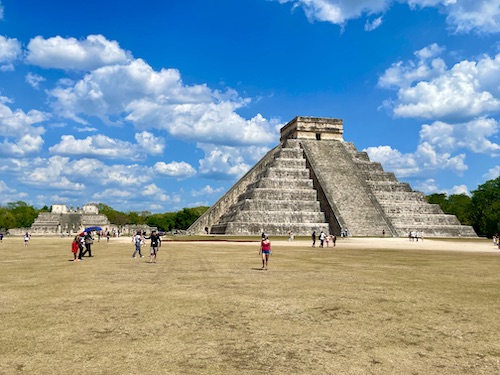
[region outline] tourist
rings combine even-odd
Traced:
[[[24,246],[28,246],[28,242],[29,242],[31,236],[30,235],[27,231],[24,236]]]
[[[85,238],[84,238],[85,236],[84,231],[77,236],[78,238],[78,244],[79,250],[78,259],[81,260],[84,252]]]
[[[157,234],[156,230],[153,230],[150,237],[144,237],[144,239],[149,239],[151,240],[150,245],[150,259],[149,263],[156,263],[158,250],[160,246],[161,248],[161,238],[159,234]]]
[[[141,252],[141,245],[143,241],[143,238],[141,234],[141,231],[137,231],[136,235],[133,237],[132,242],[134,242],[135,246],[135,250],[132,256],[132,258],[136,258],[136,254],[138,253],[141,259],[142,258],[144,257]]]
[[[79,235],[75,236],[73,241],[72,244],[71,250],[73,254],[74,259],[72,260],[75,262],[79,261],[78,260],[77,253],[79,249]]]
[[[316,233],[314,230],[311,237],[312,237],[312,247],[315,247],[316,239]]]
[[[107,242],[109,242],[110,238],[110,233],[108,230],[106,237],[107,238]]]
[[[88,257],[92,257],[91,248],[92,245],[94,240],[90,233],[91,232],[84,232],[84,238],[85,250],[82,255],[82,257],[86,255],[88,252]]]
[[[327,233],[325,237],[326,247],[329,247],[330,235],[328,234]]]
[[[259,254],[262,255],[262,269],[267,270],[269,256],[271,255],[271,245],[270,240],[269,240],[267,235],[265,235],[265,236],[261,241],[261,245],[260,249]]]
[[[335,234],[333,234],[332,237],[332,247],[335,247],[336,246],[336,242],[337,238]]]
[[[322,231],[321,230],[319,237],[320,243],[320,247],[323,248],[324,246],[325,237],[325,233]]]
[[[382,237],[385,237],[385,230],[382,230]]]
[[[3,233],[0,233],[0,242],[3,242],[3,235],[4,237]]]

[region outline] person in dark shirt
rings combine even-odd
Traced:
[[[161,246],[161,238],[159,234],[154,230],[153,230],[150,237],[144,237],[145,239],[149,239],[151,240],[150,245],[150,259],[149,263],[156,263],[157,259],[157,255],[158,251]]]

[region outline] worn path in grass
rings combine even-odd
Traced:
[[[164,242],[157,264],[147,264],[147,258],[132,259],[133,246],[128,238],[94,244],[94,256],[78,263],[70,262],[70,239],[33,238],[25,248],[21,238],[6,238],[0,246],[0,374],[259,374],[263,372],[272,374],[500,374],[500,325],[497,315],[500,310],[499,251],[487,240],[465,241],[426,240],[418,243],[400,239],[340,239],[335,249],[310,248],[310,241],[274,241],[269,272],[261,271],[257,242]]]

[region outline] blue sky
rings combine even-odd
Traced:
[[[22,200],[36,207],[64,204],[76,207],[91,202],[101,202],[121,211],[167,212],[194,206],[212,204],[270,149],[279,143],[279,128],[298,115],[344,119],[344,139],[369,153],[371,160],[381,162],[385,170],[395,172],[398,179],[423,192],[468,193],[487,180],[499,177],[500,49],[500,0],[227,0],[59,1],[1,0],[0,13],[0,204]]]

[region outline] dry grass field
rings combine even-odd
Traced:
[[[269,271],[261,271],[257,242],[217,242],[165,241],[156,264],[148,264],[148,258],[132,259],[133,246],[128,238],[93,244],[93,257],[78,263],[71,262],[70,239],[33,238],[26,248],[21,238],[5,238],[0,246],[0,374],[152,374],[308,374],[500,374],[500,252],[488,241],[446,241],[426,240],[417,244],[398,239],[351,239],[338,241],[336,249],[311,248],[309,241],[274,241]]]

